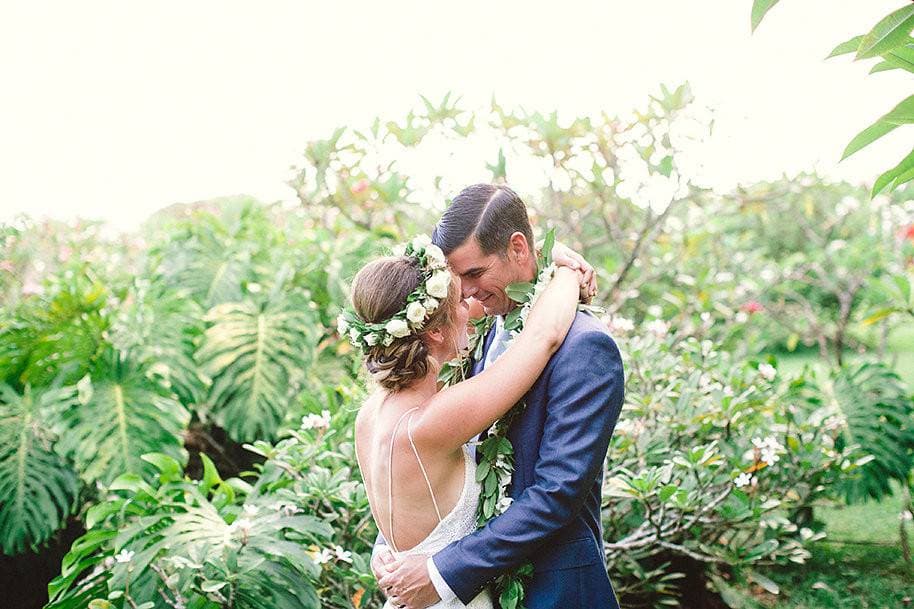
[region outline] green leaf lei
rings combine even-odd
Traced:
[[[481,528],[491,519],[503,513],[510,505],[512,500],[508,493],[514,469],[514,452],[507,433],[513,422],[524,412],[526,405],[522,399],[493,424],[477,447],[477,451],[481,456],[476,472],[476,480],[483,484],[477,512],[477,526]],[[514,336],[520,333],[530,309],[555,272],[552,257],[552,251],[555,239],[554,231],[549,231],[537,259],[537,283],[517,283],[507,286],[506,294],[519,305],[505,317],[505,330]],[[463,357],[445,363],[437,379],[447,387],[468,378],[474,361],[479,361],[483,356],[485,338],[495,322],[494,316],[487,316],[472,322],[475,330]],[[527,562],[515,570],[499,576],[494,583],[502,609],[523,609],[524,580],[533,575],[533,563]],[[597,308],[579,305],[579,309],[592,310]]]

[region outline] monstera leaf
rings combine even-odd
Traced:
[[[73,470],[52,448],[52,439],[46,414],[49,409],[65,407],[76,400],[73,388],[36,390],[27,385],[22,395],[6,385],[0,385],[0,548],[4,554],[13,555],[29,547],[34,548],[45,541],[57,530],[63,526],[74,509],[79,488],[78,478]]]
[[[65,384],[74,383],[85,374],[103,344],[102,335],[109,323],[102,313],[108,293],[104,286],[84,275],[76,275],[70,282],[56,284],[54,292],[40,300],[34,299],[22,303],[9,320],[0,327],[0,381],[19,386],[29,383],[33,386],[49,385],[58,376]]]
[[[187,458],[182,443],[182,434],[191,417],[173,394],[154,379],[148,367],[133,360],[128,354],[111,348],[100,359],[93,372],[79,383],[79,403],[57,411],[57,426],[60,433],[59,450],[73,458],[81,477],[91,484],[98,481],[106,485],[119,475],[125,473],[141,475],[150,471],[149,464],[140,459],[141,454],[155,451],[168,454],[183,462]]]
[[[209,404],[218,423],[225,428],[233,439],[240,442],[272,438],[278,429],[293,397],[301,386],[303,371],[311,360],[315,342],[312,338],[314,322],[304,299],[274,294],[266,303],[247,302],[222,304],[211,309],[204,319],[211,324],[206,330],[201,348],[197,351],[197,359],[206,375],[212,379]]]
[[[195,342],[202,335],[205,325],[202,319],[205,310],[183,289],[172,289],[160,278],[135,280],[132,300],[113,322],[110,334],[112,343],[116,348],[130,352],[150,366],[151,371],[168,387],[173,390],[183,405],[192,410],[205,399],[206,383],[199,373],[193,355],[196,347]]]

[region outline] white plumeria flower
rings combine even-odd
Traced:
[[[295,504],[287,502],[282,501],[278,501],[270,505],[270,509],[280,512],[284,515],[289,516],[293,515],[299,511],[299,509]]]
[[[653,334],[658,338],[664,338],[668,333],[669,329],[669,325],[667,322],[658,319],[650,322],[646,325],[646,329]]]
[[[301,427],[304,429],[327,429],[330,427],[331,417],[329,410],[324,409],[320,415],[314,414],[309,414],[303,417]]]
[[[633,330],[635,326],[632,320],[622,317],[613,317],[606,323],[610,331],[621,334],[627,334]]]
[[[407,336],[410,332],[407,322],[401,319],[392,319],[386,324],[385,329],[388,334],[396,338],[401,338]]]
[[[777,371],[775,367],[767,363],[763,363],[758,366],[758,371],[766,380],[771,381],[776,377]]]
[[[250,519],[246,518],[238,518],[229,526],[228,530],[230,534],[240,531],[244,534],[247,535],[250,531],[253,525],[253,523]]]
[[[761,460],[765,462],[768,466],[772,466],[781,458],[775,453],[774,449],[768,448],[764,448],[761,452]]]
[[[407,306],[406,313],[407,319],[414,324],[421,324],[425,319],[427,312],[424,306],[419,301],[414,301]]]
[[[739,475],[734,481],[734,484],[738,489],[751,484],[754,484],[756,480],[754,476],[744,472]]]
[[[345,550],[340,546],[336,545],[334,549],[336,560],[346,562],[352,564],[352,552]]]
[[[135,555],[135,552],[130,550],[122,549],[114,558],[117,563],[129,563]]]
[[[451,281],[451,277],[449,271],[445,270],[441,270],[435,272],[426,284],[426,293],[434,298],[443,299],[448,296],[448,292]]]

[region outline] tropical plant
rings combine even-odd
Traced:
[[[88,533],[76,541],[64,560],[61,575],[49,584],[50,602],[47,609],[74,609],[88,606],[100,609],[165,609],[172,607],[260,609],[320,607],[312,582],[320,570],[306,550],[308,546],[331,534],[330,526],[311,516],[297,515],[271,505],[243,500],[250,487],[239,479],[222,480],[210,460],[203,455],[204,475],[198,482],[182,476],[180,463],[165,454],[143,454],[143,458],[159,472],[154,486],[131,474],[123,474],[109,488],[113,494],[87,512]]]
[[[842,478],[835,487],[850,503],[873,499],[878,500],[892,493],[892,481],[907,485],[914,463],[914,398],[895,373],[882,364],[873,362],[864,362],[856,365],[835,369],[825,378],[808,375],[793,385],[796,396],[836,418],[841,434],[835,438],[837,447],[856,445],[863,448],[867,456],[854,473]]]
[[[187,456],[182,446],[182,433],[189,423],[190,415],[169,390],[156,379],[148,366],[133,359],[130,354],[109,348],[90,373],[78,383],[78,402],[65,404],[53,414],[56,418],[55,429],[59,436],[56,446],[57,450],[73,460],[81,477],[89,484],[101,483],[106,485],[125,472],[139,475],[152,472],[150,465],[140,457],[147,452],[158,450],[185,463]]]
[[[69,406],[76,401],[72,388],[56,388],[34,389],[28,384],[21,395],[7,385],[0,384],[0,498],[0,551],[11,556],[27,548],[36,549],[64,524],[74,510],[80,483],[72,466],[53,449],[54,435],[50,432],[51,424],[50,412]]]
[[[914,39],[910,36],[914,27],[914,5],[907,3],[880,20],[864,35],[859,35],[835,47],[828,57],[854,53],[854,60],[881,58],[871,71],[871,74],[891,70],[903,70],[914,74]],[[908,97],[852,139],[843,152],[842,160],[903,125],[914,123],[914,95]],[[878,177],[872,187],[872,196],[895,189],[914,179],[914,149],[901,162]],[[780,0],[753,0],[751,21],[753,32],[767,13]]]

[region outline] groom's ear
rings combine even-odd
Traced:
[[[530,259],[531,252],[525,236],[520,232],[514,232],[510,237],[507,251],[508,259],[524,267]]]

